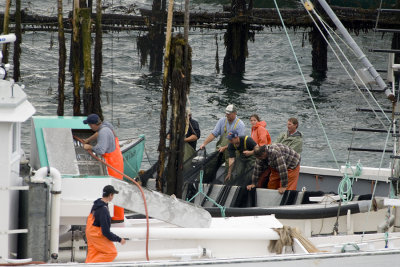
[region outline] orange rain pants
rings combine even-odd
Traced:
[[[101,227],[93,226],[94,219],[94,215],[92,213],[87,217],[86,232],[87,242],[88,246],[88,250],[86,259],[85,263],[107,262],[111,262],[115,259],[117,255],[117,251],[114,243],[107,238],[102,234]]]
[[[107,164],[111,165],[113,167],[118,170],[122,173],[124,172],[124,168],[123,157],[120,149],[118,137],[115,137],[115,143],[116,147],[114,151],[109,153],[105,153],[103,156]],[[124,210],[122,207],[114,206],[114,217],[111,217],[112,221],[124,221]],[[123,175],[122,175],[111,168],[107,167],[108,173],[109,175],[121,180],[123,179]]]
[[[297,186],[298,178],[299,178],[300,164],[294,169],[288,169],[288,181],[287,190],[296,190]],[[277,189],[281,187],[281,184],[279,172],[275,169],[271,168],[271,172],[269,181],[268,185],[268,189]]]

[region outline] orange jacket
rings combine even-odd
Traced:
[[[259,121],[261,122],[257,122],[255,126],[252,126],[251,132],[251,136],[254,141],[260,146],[264,145],[271,144],[271,138],[269,133],[266,128],[266,122],[264,121]]]

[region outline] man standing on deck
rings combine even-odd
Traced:
[[[302,133],[297,130],[299,125],[299,123],[297,119],[292,117],[288,119],[287,124],[287,131],[285,132],[280,133],[280,134],[275,142],[276,143],[287,145],[301,155],[303,143],[303,137]]]
[[[86,230],[86,234],[88,249],[85,263],[108,262],[112,262],[117,255],[117,251],[113,242],[118,242],[123,245],[126,243],[125,239],[121,238],[110,231],[111,221],[110,215],[108,207],[108,203],[112,201],[114,194],[120,193],[112,187],[114,186],[108,185],[103,188],[102,197],[94,201],[91,211],[87,219]]]
[[[113,127],[110,123],[106,122],[102,122],[97,114],[89,114],[87,119],[83,121],[84,124],[88,124],[91,129],[96,133],[87,139],[84,139],[84,150],[91,150],[104,158],[105,162],[122,173],[123,173],[124,169],[123,158],[120,148],[118,139],[114,132]],[[124,222],[124,208],[115,206],[114,209],[114,216],[112,219],[113,222]],[[123,179],[123,175],[109,167],[107,167],[108,173],[109,175],[121,180]],[[88,143],[97,139],[97,143],[94,147]]]
[[[213,130],[200,147],[200,149],[204,149],[207,144],[213,141],[216,137],[220,136],[220,138],[216,145],[217,150],[221,153],[218,159],[217,169],[225,159],[226,166],[226,173],[229,165],[229,157],[227,152],[228,142],[227,135],[229,131],[236,130],[240,136],[244,136],[245,126],[242,120],[237,117],[237,109],[233,104],[229,104],[225,110],[226,117],[220,119]]]
[[[299,176],[300,166],[300,154],[284,144],[271,144],[273,145],[256,146],[254,149],[254,154],[258,160],[256,162],[254,168],[252,179],[252,184],[247,186],[248,191],[255,187],[260,176],[267,168],[269,165],[276,175],[271,174],[268,184],[268,189],[278,189],[279,193],[283,194],[287,190],[296,190]]]

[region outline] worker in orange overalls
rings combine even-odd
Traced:
[[[252,184],[248,185],[246,189],[250,190],[256,186],[259,178],[267,169],[269,166],[275,172],[270,174],[268,185],[268,189],[277,189],[279,193],[283,194],[287,190],[296,190],[299,176],[301,158],[299,153],[287,146],[282,144],[272,144],[270,145],[256,146],[254,149],[254,154],[257,159],[255,163],[252,178]]]
[[[91,150],[97,154],[103,156],[105,162],[113,167],[123,173],[124,169],[123,157],[120,148],[118,139],[115,133],[111,124],[105,121],[103,123],[97,114],[89,114],[87,119],[83,121],[84,124],[88,124],[95,134],[88,138],[83,140],[85,150]],[[112,222],[124,222],[124,208],[115,206],[114,209],[114,217],[112,217]],[[122,180],[124,176],[111,168],[107,167],[108,173],[109,175]],[[97,143],[94,147],[88,143],[97,139]]]
[[[120,193],[112,187],[114,186],[108,185],[103,188],[103,197],[95,200],[90,213],[87,219],[86,230],[86,235],[88,247],[87,257],[85,263],[106,262],[112,262],[117,255],[117,251],[113,242],[120,242],[123,246],[126,242],[124,238],[121,238],[110,231],[111,219],[108,207],[108,203],[112,201],[114,194]]]

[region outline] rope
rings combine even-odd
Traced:
[[[321,127],[328,146],[338,169],[339,170],[341,169],[340,168],[335,155],[332,148],[323,125],[315,104],[312,97],[311,93],[304,75],[296,54],[294,50],[293,45],[290,38],[288,33],[277,3],[276,0],[273,1],[275,5],[280,19],[284,30],[287,37],[293,54],[295,59],[304,83],[311,101],[312,105],[317,117]]]
[[[224,217],[226,217],[225,213],[226,207],[223,206],[219,204],[214,200],[208,196],[208,195],[203,192],[203,175],[204,171],[202,170],[200,170],[200,176],[199,187],[198,191],[192,198],[187,201],[190,202],[197,196],[201,194],[202,195],[209,201],[211,202],[219,208],[221,212],[221,216]]]
[[[91,157],[92,156],[95,159],[100,162],[104,165],[112,169],[126,178],[132,182],[138,187],[141,192],[144,203],[145,212],[146,220],[146,226],[147,230],[146,237],[146,258],[149,262],[149,255],[148,251],[149,241],[149,218],[147,206],[147,202],[145,197],[144,192],[140,184],[130,177],[121,172],[98,157],[91,151],[87,151]],[[83,140],[77,136],[73,136],[74,139],[84,144]]]
[[[342,253],[348,252],[347,251],[346,247],[348,246],[352,246],[356,251],[360,251],[360,249],[358,245],[354,243],[346,243],[348,244],[344,244],[341,250]]]
[[[358,162],[355,167],[357,169],[355,170],[354,171],[349,162],[347,162],[345,167],[344,176],[339,184],[338,189],[338,193],[340,197],[341,201],[345,202],[345,203],[353,199],[352,184],[353,186],[354,180],[356,180],[361,175],[362,171],[362,166],[360,162]],[[351,172],[351,175],[349,175],[349,168]]]

